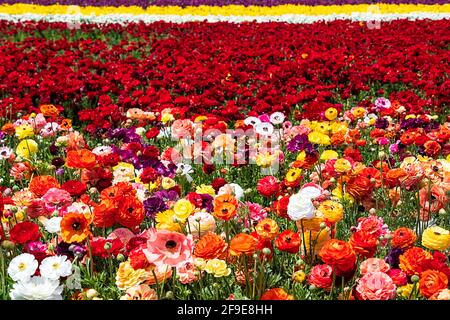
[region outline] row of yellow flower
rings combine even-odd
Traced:
[[[234,16],[276,16],[288,14],[314,15],[320,15],[343,14],[350,15],[354,13],[396,14],[421,13],[427,13],[446,14],[450,13],[450,4],[438,5],[423,5],[403,4],[397,5],[387,4],[371,5],[363,4],[361,5],[342,5],[320,6],[288,5],[283,5],[271,7],[231,5],[219,7],[220,6],[191,6],[183,8],[176,6],[151,6],[147,8],[143,8],[135,6],[125,7],[98,7],[90,6],[77,8],[77,14],[90,15],[122,14],[137,15],[145,14],[148,15],[185,15],[206,16],[211,15]],[[73,6],[55,5],[46,6],[23,4],[15,4],[13,5],[0,5],[0,14],[8,14],[12,15],[29,14],[51,15],[56,14],[74,14]]]

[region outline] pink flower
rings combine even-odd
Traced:
[[[356,290],[360,299],[365,300],[388,300],[394,298],[396,294],[396,286],[390,277],[386,273],[377,271],[373,272],[366,273],[363,277],[359,279],[358,284]]]
[[[73,202],[72,198],[68,192],[64,190],[56,188],[51,188],[43,195],[41,199],[49,210],[54,210],[54,209],[68,206]]]
[[[193,131],[192,122],[188,119],[182,119],[184,120],[179,119],[174,121],[171,127],[173,137],[181,139],[182,138],[188,138],[192,136],[192,129]]]
[[[314,285],[316,287],[326,290],[330,290],[332,285],[332,276],[333,270],[331,266],[326,264],[321,264],[317,265],[312,268],[307,280],[310,285]]]
[[[361,263],[360,267],[360,271],[361,275],[363,275],[370,272],[383,272],[385,273],[389,271],[390,267],[384,260],[377,258],[369,258]]]
[[[172,266],[176,266],[184,262],[191,261],[191,257],[193,245],[192,235],[186,236],[181,233],[163,230],[150,229],[147,233],[148,238],[147,247],[143,251],[149,262],[158,265],[164,264]]]
[[[390,140],[384,137],[381,137],[377,139],[377,143],[380,145],[385,145],[389,144],[390,141],[388,141]]]
[[[197,280],[198,276],[198,274],[196,268],[194,264],[190,262],[186,262],[177,266],[177,274],[179,278],[180,283],[184,284],[188,284],[193,282]]]
[[[263,207],[257,203],[246,202],[249,211],[249,215],[244,218],[246,228],[250,226],[250,219],[251,221],[252,222],[257,222],[267,217],[267,211],[265,211]]]

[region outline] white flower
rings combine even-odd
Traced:
[[[194,238],[200,237],[209,232],[214,232],[216,228],[216,222],[214,217],[210,213],[203,211],[198,211],[188,217],[188,221],[191,232]]]
[[[323,191],[321,187],[316,185],[308,185],[310,186],[305,186],[300,190],[298,194],[302,197],[307,198],[310,200],[314,198],[319,197],[322,193]]]
[[[101,145],[93,149],[92,151],[95,155],[102,156],[110,154],[114,151],[113,150],[110,146],[105,146]]]
[[[11,278],[15,281],[24,281],[30,278],[34,274],[38,267],[38,262],[32,254],[26,253],[22,253],[11,260],[11,261],[8,267],[8,273]]]
[[[279,112],[276,112],[270,115],[270,120],[272,124],[280,124],[284,122],[285,117],[283,113]]]
[[[62,217],[53,217],[49,219],[48,219],[44,222],[43,223],[45,230],[50,233],[59,233],[60,231],[60,223],[62,219]]]
[[[66,277],[72,274],[72,265],[70,261],[68,261],[66,256],[52,256],[46,258],[42,261],[39,269],[42,276],[49,279],[57,280],[61,277]]]
[[[257,133],[261,135],[267,136],[271,135],[274,131],[274,127],[271,123],[267,122],[263,122],[254,126],[256,133]]]
[[[6,147],[1,147],[0,150],[0,159],[9,159],[12,153],[12,150],[10,148]]]
[[[302,219],[312,219],[314,216],[315,208],[310,198],[304,197],[298,192],[290,197],[287,209],[287,213],[290,218],[295,221]]]
[[[63,286],[60,286],[59,280],[53,280],[40,276],[36,276],[26,281],[20,281],[14,284],[10,294],[11,300],[62,300],[62,296]]]
[[[261,121],[259,118],[255,117],[249,117],[245,119],[244,122],[246,125],[250,125],[254,127],[262,122]]]
[[[221,187],[218,192],[218,195],[229,194],[234,195],[237,200],[240,200],[244,195],[244,190],[239,185],[234,183],[229,183],[231,184],[227,184]]]

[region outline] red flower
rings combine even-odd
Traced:
[[[257,190],[262,196],[269,197],[276,197],[280,191],[280,186],[277,180],[274,176],[267,176],[265,177],[260,179],[257,184]]]
[[[211,186],[213,187],[216,192],[218,192],[219,189],[226,184],[227,184],[227,181],[223,178],[216,178],[211,182]]]
[[[290,253],[298,253],[301,243],[301,239],[299,233],[294,232],[290,230],[286,230],[278,234],[278,235],[274,242],[276,248],[277,248],[281,251],[287,252]]]
[[[39,239],[41,235],[39,231],[39,226],[33,222],[25,221],[24,222],[20,222],[15,225],[10,231],[10,240],[18,244],[24,244],[31,241],[34,241]]]
[[[62,189],[66,191],[72,196],[80,196],[86,192],[87,188],[85,184],[77,180],[67,180],[61,187]]]
[[[152,139],[158,136],[158,135],[160,131],[158,128],[154,127],[150,128],[146,133],[146,135],[145,133],[147,139]]]
[[[92,251],[92,256],[96,257],[107,258],[113,256],[115,256],[120,253],[121,249],[123,248],[123,244],[121,240],[117,238],[113,239],[108,239],[101,237],[97,237],[92,239],[90,243]]]
[[[133,197],[123,197],[119,202],[119,207],[118,205],[119,211],[117,217],[117,222],[122,225],[131,229],[132,229],[140,225],[143,220],[145,216],[144,208],[142,203],[137,199]]]
[[[154,168],[150,167],[145,167],[147,168],[144,168],[140,176],[140,178],[142,182],[147,184],[148,183],[156,181],[159,176],[159,173]]]
[[[349,242],[355,252],[359,255],[365,258],[369,258],[373,257],[377,249],[378,243],[378,239],[374,235],[363,230],[360,230],[353,233],[349,240]]]

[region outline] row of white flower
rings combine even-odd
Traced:
[[[101,24],[112,23],[118,23],[123,24],[134,21],[148,23],[163,21],[175,23],[180,23],[196,21],[221,22],[239,23],[243,22],[254,21],[261,23],[266,22],[282,22],[299,24],[304,23],[313,23],[319,21],[350,20],[353,21],[363,21],[372,23],[377,22],[383,22],[401,19],[415,20],[428,19],[433,20],[450,19],[450,13],[439,13],[417,12],[402,14],[388,14],[366,13],[357,12],[349,14],[311,15],[290,14],[273,16],[234,16],[212,15],[205,16],[187,15],[138,15],[124,14],[84,15],[60,14],[50,15],[31,14],[16,15],[0,14],[0,20],[5,20],[14,22],[31,21],[65,22],[70,23],[97,23]]]

